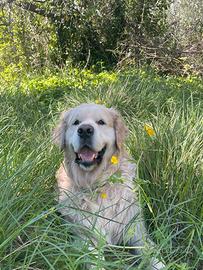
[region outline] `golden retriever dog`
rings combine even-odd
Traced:
[[[96,231],[105,238],[106,243],[116,245],[127,241],[128,246],[133,246],[136,254],[143,254],[147,243],[153,246],[153,244],[148,238],[142,216],[142,212],[137,193],[135,192],[136,180],[136,165],[130,159],[124,148],[124,143],[128,130],[118,112],[111,108],[107,108],[103,105],[91,104],[83,104],[79,106],[62,113],[60,121],[54,132],[54,140],[64,152],[64,160],[56,174],[59,193],[58,201],[61,206],[60,210],[61,214],[70,221],[77,223]],[[156,258],[152,257],[149,263],[149,269],[164,269],[164,264]],[[127,230],[132,222],[135,234],[129,238]],[[93,240],[96,246],[97,241]]]

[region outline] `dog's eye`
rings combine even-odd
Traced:
[[[80,121],[79,123],[79,120],[74,120],[76,121],[72,124],[75,125],[79,125]]]
[[[99,120],[97,123],[100,125],[105,125],[105,122],[103,120]]]

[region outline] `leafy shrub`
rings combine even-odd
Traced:
[[[170,0],[157,1],[153,0],[132,0],[88,1],[60,0],[54,1],[35,1],[29,2],[22,0],[20,1],[3,1],[0,16],[2,23],[0,29],[0,37],[3,42],[0,46],[0,56],[2,64],[1,70],[13,63],[26,69],[39,70],[45,70],[54,66],[67,66],[71,64],[75,66],[90,67],[95,66],[95,69],[100,70],[104,67],[111,68],[116,65],[120,67],[131,65],[141,66],[149,64],[163,73],[180,73],[188,75],[192,72],[201,73],[202,60],[201,49],[202,28],[201,3],[197,0],[193,3],[187,0],[182,4],[175,4]],[[190,11],[193,7],[198,14],[197,20]],[[187,33],[188,28],[192,30]]]

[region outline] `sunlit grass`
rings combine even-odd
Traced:
[[[73,80],[73,85],[69,82],[68,86],[62,81],[63,85],[58,84],[56,75],[53,84],[58,86],[52,88],[53,79],[49,81],[50,85],[43,91],[44,86],[48,82],[43,82],[43,87],[39,89],[25,90],[25,84],[6,89],[2,87],[0,99],[1,108],[0,113],[0,167],[0,269],[84,269],[84,263],[96,264],[98,260],[95,252],[88,249],[88,242],[83,240],[79,235],[86,235],[87,239],[93,232],[73,224],[64,221],[62,217],[57,214],[56,207],[55,173],[62,159],[62,155],[52,143],[51,138],[51,131],[57,120],[61,111],[84,102],[94,102],[98,100],[108,107],[112,106],[118,109],[124,117],[130,130],[130,135],[126,146],[138,165],[138,176],[136,180],[139,186],[147,227],[152,238],[157,244],[156,253],[162,256],[167,264],[167,268],[173,270],[202,270],[203,250],[202,236],[203,230],[203,179],[202,175],[203,143],[202,90],[198,80],[190,81],[173,78],[166,78],[154,77],[145,73],[133,72],[124,74],[110,75],[97,75],[96,80],[101,80],[93,86],[86,82]],[[106,246],[101,237],[98,248],[100,253],[105,249],[107,260],[99,262],[107,269],[126,269],[136,260],[128,251],[121,247]],[[154,131],[153,136],[149,136],[145,129],[145,125],[149,125]],[[142,264],[147,261],[146,257],[139,266],[133,269],[147,269]],[[90,77],[93,82],[95,77]],[[108,77],[108,82],[103,79]],[[77,83],[82,86],[77,88]],[[37,85],[37,79],[33,82]],[[77,73],[76,78],[81,76]]]

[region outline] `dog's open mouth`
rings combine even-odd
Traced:
[[[88,146],[84,146],[78,153],[75,153],[76,155],[75,163],[80,164],[86,167],[88,167],[96,164],[100,164],[102,160],[106,150],[106,146],[103,147],[101,151],[97,152],[96,152],[89,147]]]

